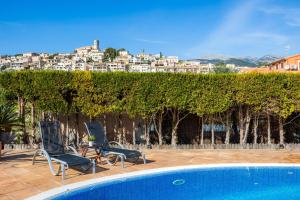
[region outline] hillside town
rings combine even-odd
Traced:
[[[165,56],[161,53],[157,54],[149,54],[142,52],[136,55],[130,54],[127,50],[123,49],[116,50],[112,48],[109,48],[102,52],[99,45],[99,40],[94,40],[92,46],[86,46],[75,49],[73,53],[60,53],[56,54],[40,53],[26,53],[9,56],[0,56],[0,67],[1,71],[28,70],[61,70],[68,71],[81,70],[105,72],[113,72],[117,71],[130,72],[177,72],[204,73],[204,74],[212,72],[215,64],[209,63],[202,63],[199,61],[189,61],[179,60],[177,56]],[[228,64],[224,66],[230,70],[234,71],[238,70],[234,64]]]
[[[99,40],[94,40],[92,45],[77,48],[71,53],[57,53],[53,54],[45,53],[32,53],[34,52],[12,55],[6,55],[0,56],[0,71],[33,70],[57,70],[70,71],[81,70],[88,71],[111,72],[119,71],[124,72],[159,72],[182,73],[197,73],[206,74],[215,72],[218,70],[221,72],[238,72],[242,73],[255,72],[286,71],[300,71],[300,55],[296,55],[287,57],[286,58],[266,56],[252,62],[249,58],[237,60],[239,59],[230,58],[227,63],[225,58],[219,59],[215,58],[209,59],[179,60],[178,56],[166,56],[161,53],[157,54],[150,54],[143,51],[137,55],[133,55],[123,48],[117,50],[113,48],[108,48],[103,51],[100,49]],[[255,66],[248,67],[254,62]],[[223,69],[217,69],[220,67]]]

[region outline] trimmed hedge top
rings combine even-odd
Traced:
[[[296,74],[271,73],[269,74],[212,74],[208,75],[190,74],[148,73],[103,73],[83,71],[74,72],[54,71],[19,71],[0,73],[0,79],[1,91],[7,100],[14,101],[17,97],[22,98],[27,102],[34,103],[36,107],[44,111],[67,114],[81,112],[89,116],[94,117],[98,116],[106,112],[123,112],[127,113],[131,116],[140,116],[147,118],[158,111],[164,109],[177,109],[180,111],[194,113],[200,116],[221,113],[233,108],[241,106],[247,106],[254,112],[268,112],[286,118],[295,111],[299,111],[300,93],[300,75]]]

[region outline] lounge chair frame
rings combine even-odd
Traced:
[[[106,162],[110,165],[115,165],[118,160],[120,159],[121,163],[121,167],[124,168],[125,166],[125,161],[127,158],[127,157],[124,153],[118,152],[113,151],[105,150],[102,145],[98,144],[98,147],[101,152],[102,153],[100,154],[106,158]],[[107,143],[108,147],[112,145],[116,145],[119,146],[119,149],[125,149],[127,150],[123,145],[116,141],[108,141],[106,136],[104,133],[104,140],[108,142]],[[87,131],[88,133],[88,135],[94,135],[96,134],[92,134],[87,123],[84,123]],[[143,160],[144,164],[146,164],[146,157],[144,153],[140,151],[137,151],[140,153]],[[116,156],[116,158],[114,162],[109,161],[108,156],[111,155]],[[99,122],[95,122],[93,123],[98,123],[100,126],[101,128],[101,124]],[[136,157],[136,160],[140,159],[138,158],[140,157]],[[102,133],[97,133],[100,134]],[[97,139],[97,136],[96,137]]]
[[[47,160],[50,170],[50,171],[54,176],[58,176],[60,173],[61,171],[62,175],[62,180],[64,180],[66,175],[65,170],[69,168],[69,167],[68,163],[55,157],[56,156],[50,156],[46,150],[44,149],[44,145],[42,145],[42,148],[37,150],[34,154],[33,156],[32,163],[34,165],[36,161],[36,157],[38,156],[42,156],[43,157]],[[82,157],[77,151],[74,147],[70,146],[66,146],[65,148],[66,150],[70,150],[74,153],[72,154],[75,155],[79,157]],[[92,164],[92,171],[94,175],[96,170],[96,163],[94,159],[93,159],[91,160],[90,160]],[[52,161],[57,162],[55,163],[59,164],[59,167],[57,171],[55,171]],[[85,171],[86,171],[91,167],[86,167],[88,168],[81,168]],[[41,124],[39,124],[40,130],[42,135],[42,131]]]

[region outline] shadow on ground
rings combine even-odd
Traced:
[[[19,153],[9,154],[7,155],[5,154],[0,157],[0,160],[3,162],[18,162],[31,161],[33,156],[33,154],[32,153],[28,153],[24,152],[26,153]]]

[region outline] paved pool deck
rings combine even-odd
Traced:
[[[145,165],[141,162],[137,164],[129,163],[125,163],[125,168],[121,168],[119,163],[115,166],[110,166],[106,164],[97,164],[96,175],[90,172],[86,174],[82,172],[70,169],[67,170],[67,175],[65,180],[63,183],[60,176],[53,176],[50,172],[49,167],[46,161],[40,157],[38,162],[34,165],[32,165],[32,158],[34,151],[30,150],[26,151],[22,151],[8,150],[1,153],[4,153],[0,159],[0,200],[19,200],[65,184],[68,184],[93,178],[97,178],[116,174],[156,168],[178,166],[187,165],[235,163],[296,163],[300,164],[300,150],[215,150],[150,150],[144,151],[147,157],[148,163]]]

